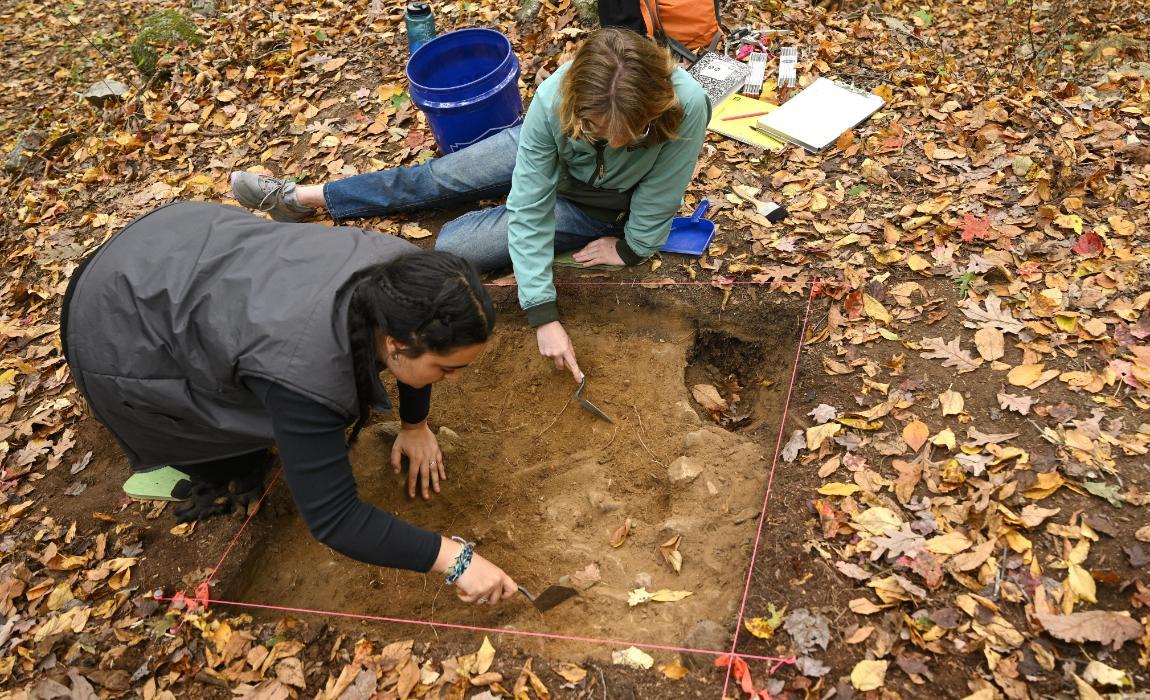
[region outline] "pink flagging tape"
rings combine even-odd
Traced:
[[[761,541],[778,460],[781,450],[786,422],[789,412],[797,377],[800,359],[813,301],[821,286],[817,280],[812,280],[795,353],[792,370],[782,414],[780,420],[775,448],[759,520],[751,558],[730,650],[731,657],[751,658],[745,655],[735,653],[737,647],[745,613],[747,600]],[[730,683],[733,665],[728,662],[722,697],[725,698]],[[772,675],[778,667],[771,669]],[[792,656],[791,663],[795,662]]]
[[[420,620],[286,606],[215,599],[208,599],[206,603],[297,614],[310,614],[375,622],[382,622],[478,632],[489,634],[528,637],[559,641],[580,642],[614,646],[634,647],[681,653],[688,653],[720,657],[729,655],[725,650],[710,650],[642,642],[531,631],[489,627],[425,620]],[[793,657],[777,657],[736,654],[742,658],[777,663],[793,663]],[[171,597],[156,596],[156,600],[170,602],[187,601],[178,594]]]

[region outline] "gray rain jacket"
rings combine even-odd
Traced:
[[[163,464],[192,464],[268,448],[274,444],[271,421],[260,400],[243,385],[246,377],[262,377],[320,403],[353,420],[358,412],[347,326],[348,297],[337,298],[337,291],[356,271],[419,250],[401,239],[355,228],[273,222],[234,207],[201,202],[183,202],[167,205],[136,219],[96,251],[76,282],[69,302],[66,344],[74,381],[96,416],[117,437],[135,470]],[[376,381],[372,403],[387,406],[386,393]]]

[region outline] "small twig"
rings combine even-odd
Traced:
[[[606,450],[613,442],[617,434],[618,429],[618,425],[616,424],[612,435],[610,439],[600,450]]]
[[[639,441],[642,446],[654,462],[665,468],[666,466],[664,463],[657,459],[653,453],[648,447],[644,441],[642,435],[639,430],[636,430],[636,434]],[[641,417],[638,412],[636,407],[632,406],[638,419],[640,428],[644,430]]]
[[[570,397],[564,405],[560,412],[554,417],[550,424],[549,424],[535,437],[541,437],[545,433],[553,426],[566,410],[570,403],[573,397]]]

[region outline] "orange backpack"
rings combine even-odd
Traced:
[[[647,33],[666,45],[675,53],[693,63],[698,58],[697,53],[706,50],[715,50],[727,29],[722,24],[721,17],[720,0],[641,0],[641,10],[647,29]]]

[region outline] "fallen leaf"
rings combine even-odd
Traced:
[[[786,605],[781,609],[777,609],[773,603],[769,605],[770,617],[755,617],[744,620],[744,625],[749,632],[756,637],[763,639],[770,639],[773,635],[776,629],[782,624],[784,615],[786,610]]]
[[[628,517],[620,527],[616,529],[611,538],[610,542],[611,548],[619,548],[624,544],[632,528],[632,519]]]
[[[676,534],[667,541],[660,545],[660,552],[666,562],[678,574],[681,570],[683,558],[681,553],[678,549],[681,541],[681,535]]]
[[[713,385],[705,384],[699,384],[692,387],[691,392],[696,401],[706,410],[711,413],[722,413],[728,409],[728,404],[721,396],[717,389]]]
[[[996,328],[988,327],[984,327],[979,329],[975,334],[975,343],[980,356],[987,361],[993,361],[1004,357],[1005,341],[1004,334]]]
[[[1097,255],[1103,251],[1104,247],[1104,242],[1100,235],[1093,231],[1088,231],[1080,236],[1071,249],[1076,254],[1087,257],[1091,257]]]
[[[956,368],[960,374],[976,370],[982,363],[982,359],[972,357],[969,352],[960,348],[960,339],[957,337],[948,342],[944,342],[940,336],[936,338],[924,338],[921,343],[922,347],[928,351],[920,353],[923,358],[930,359],[943,359],[942,366]]]
[[[857,663],[850,674],[851,685],[857,690],[865,692],[878,689],[884,685],[888,662],[884,660],[862,660]]]
[[[1123,612],[1097,610],[1063,615],[1038,613],[1037,618],[1043,627],[1055,638],[1067,642],[1098,642],[1117,650],[1126,642],[1139,638],[1144,630],[1142,624]]]
[[[1007,375],[1007,381],[1014,386],[1026,387],[1038,380],[1042,374],[1044,366],[1041,362],[1036,364],[1023,364],[1013,367]]]
[[[663,673],[665,677],[671,680],[680,680],[688,675],[689,671],[680,661],[676,656],[671,662],[660,666],[659,670]]]
[[[938,396],[943,416],[956,415],[960,415],[963,411],[965,403],[963,396],[959,393],[948,389]]]
[[[1126,672],[1096,660],[1092,660],[1088,663],[1082,677],[1091,684],[1120,687],[1132,687],[1132,682]]]
[[[805,434],[807,450],[811,451],[815,451],[819,449],[825,440],[838,434],[842,426],[836,422],[832,422],[826,424],[814,426],[806,430]]]
[[[559,662],[556,672],[567,681],[571,683],[580,683],[587,675],[587,671],[582,667],[572,663],[566,662]]]
[[[818,490],[818,494],[829,496],[849,496],[859,491],[860,487],[855,484],[850,484],[839,482],[832,482],[822,485]]]
[[[998,393],[997,398],[1001,409],[1014,411],[1022,415],[1027,415],[1034,402],[1033,398],[1025,396],[1018,396],[1007,393]]]
[[[496,651],[489,639],[485,636],[480,648],[476,654],[476,664],[474,669],[476,674],[483,674],[489,671],[494,660]]]
[[[902,437],[904,441],[913,451],[918,451],[927,440],[930,434],[929,428],[923,421],[915,420],[905,425],[902,431]]]
[[[622,650],[617,650],[612,652],[612,662],[616,665],[621,665],[642,670],[650,669],[653,665],[654,661],[652,657],[636,647],[632,646]]]
[[[880,302],[868,294],[863,293],[863,305],[865,314],[873,319],[882,323],[889,324],[892,320],[892,316]]]

